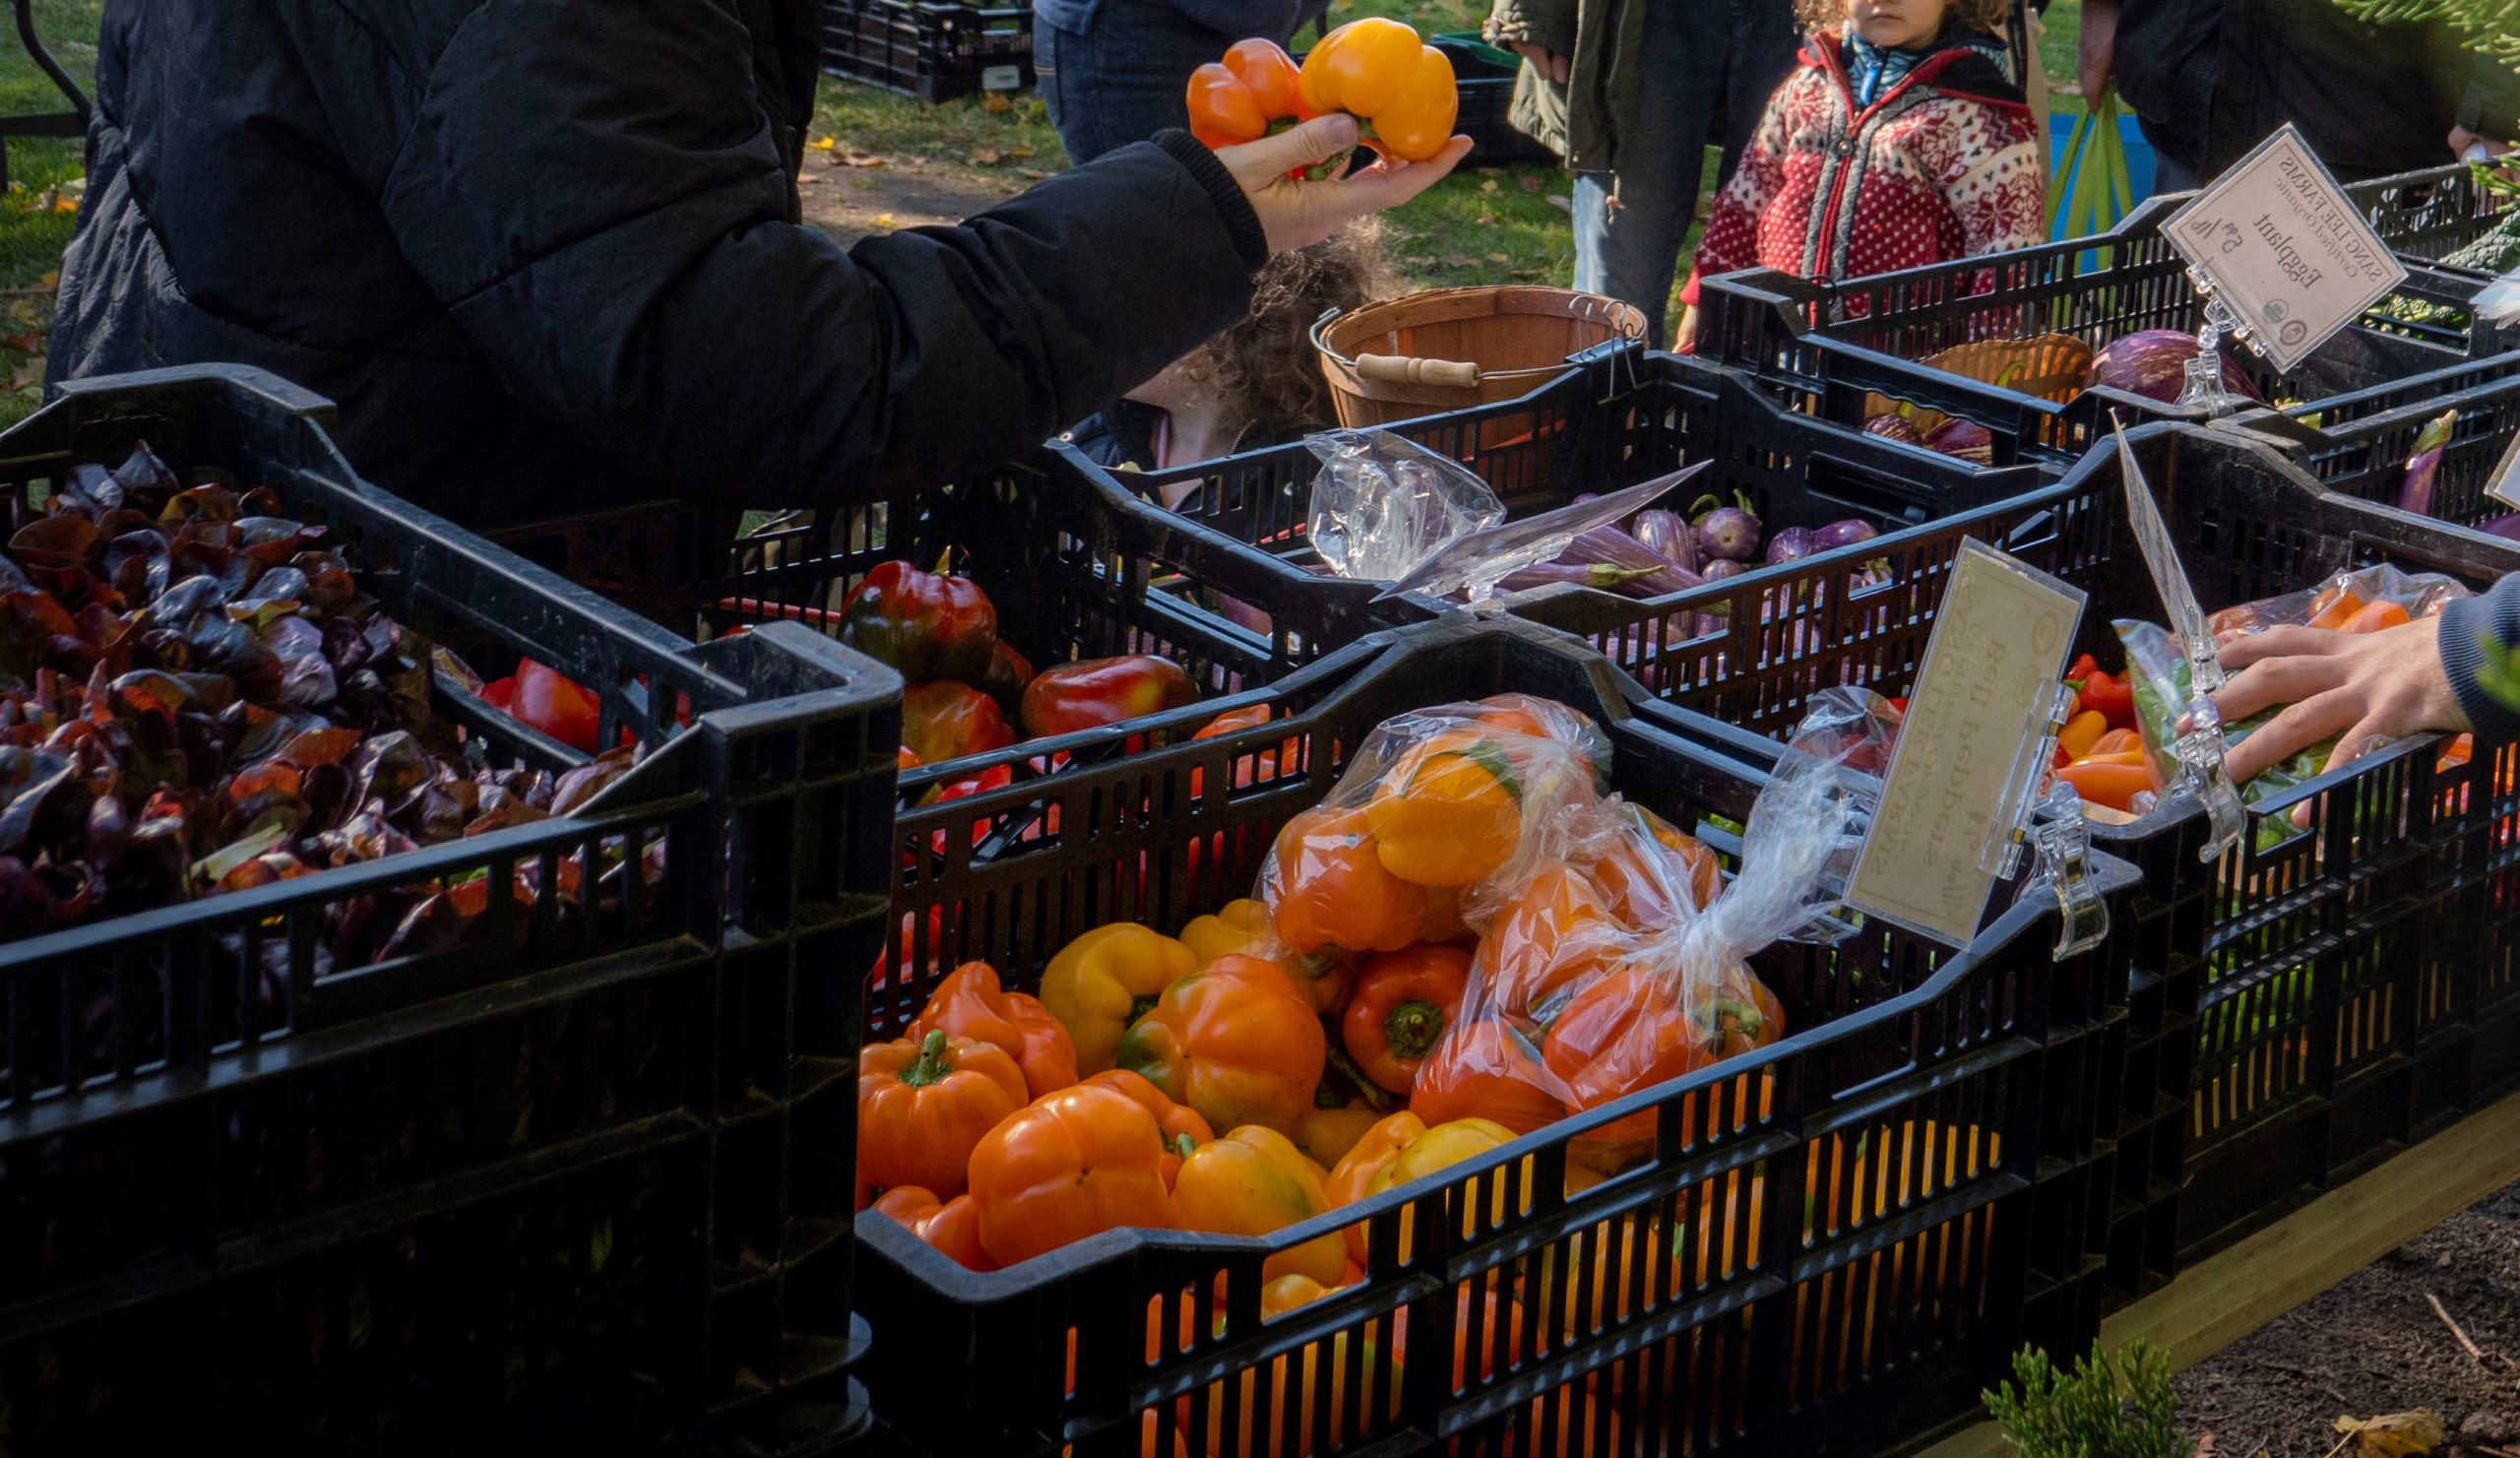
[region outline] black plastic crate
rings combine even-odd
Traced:
[[[2048,485],[2063,469],[2055,463],[2023,459],[2010,440],[1995,439],[1995,466],[1983,467],[1786,411],[1732,372],[1669,353],[1584,355],[1584,368],[1515,400],[1400,422],[1383,428],[1467,466],[1488,483],[1514,518],[1568,504],[1577,493],[1626,486],[1703,460],[1714,465],[1666,504],[1682,510],[1695,495],[1746,496],[1770,529],[1861,517],[1884,529],[1935,520]],[[1394,626],[1425,619],[1447,609],[1419,597],[1373,602],[1383,586],[1319,577],[1307,534],[1311,484],[1319,462],[1299,443],[1156,473],[1106,473],[1074,457],[1078,470],[1144,496],[1191,488],[1177,513],[1202,535],[1237,547],[1258,547],[1278,560],[1273,602],[1334,601]]]
[[[994,8],[920,0],[827,0],[823,30],[822,68],[826,74],[916,97],[932,104],[985,92],[1019,92],[1034,86],[1033,12],[1029,6]]]
[[[2177,1260],[2233,1239],[2471,1108],[2495,1069],[2475,1067],[2474,1020],[2515,989],[2479,976],[2490,938],[2480,901],[2511,892],[2496,880],[2520,827],[2520,796],[2509,790],[2520,752],[2508,747],[2443,770],[2429,738],[2395,746],[2267,803],[2309,806],[2309,831],[2276,846],[2244,845],[2201,865],[2203,812],[2181,799],[2129,827],[2093,826],[2094,842],[2144,869],[2122,1116],[2120,1189],[2128,1203],[2109,1240],[2134,1263],[2112,1263],[2112,1286],[2129,1295],[2166,1275],[2162,1209],[2175,1197]],[[2113,618],[2163,618],[2125,520],[2118,461],[2113,449],[2097,452],[2049,491],[1796,565],[1777,586],[1741,579],[1647,605],[1563,594],[1521,610],[1605,649],[1664,702],[1655,711],[1704,738],[1755,742],[1789,733],[1810,693],[1844,682],[1907,693],[1928,642],[1946,575],[1964,537],[1989,541],[2090,593],[2080,646],[2114,663]],[[2323,492],[2265,440],[2166,423],[2129,433],[2201,600],[2210,609],[2307,587],[2339,570],[2382,560],[2483,584],[2520,566],[2520,546]],[[1886,562],[1893,581],[1850,596],[1838,587],[1858,560]],[[1700,612],[1725,607],[1724,628],[1700,635]],[[2169,1126],[2162,1096],[2175,1098],[2185,1148]]]
[[[2250,410],[2217,424],[2275,435],[2320,484],[2342,494],[2393,507],[2399,502],[2417,438],[2428,421],[2451,412],[2458,417],[2440,461],[2427,517],[2466,527],[2519,510],[2487,494],[2492,472],[2520,425],[2520,351],[2335,397],[2292,411]]]
[[[2106,435],[2112,413],[2132,424],[2150,420],[2204,420],[2204,413],[2111,389],[2088,389],[2063,404],[1929,368],[1917,362],[1963,343],[2069,333],[2095,348],[2150,328],[2196,332],[2203,309],[2161,226],[2184,198],[2150,199],[2108,233],[1849,281],[1810,281],[1774,270],[1748,270],[1708,281],[1698,352],[1753,374],[1764,388],[1798,411],[1858,427],[1875,394],[1977,420],[2033,455],[2072,463]],[[2492,326],[2472,323],[2466,311],[2476,281],[2417,264],[2397,294],[2453,311],[2428,323],[2412,323],[2368,311],[2291,372],[2280,373],[2236,343],[2224,350],[2269,402],[2308,404],[2500,353],[2520,343]]]
[[[22,511],[79,462],[118,463],[143,439],[177,471],[214,466],[277,492],[290,516],[324,525],[388,613],[432,642],[460,642],[485,671],[531,655],[601,692],[604,741],[623,729],[651,747],[647,759],[585,808],[520,827],[0,946],[0,1389],[13,1453],[141,1451],[173,1438],[218,1449],[276,1438],[328,1452],[604,1451],[798,1428],[840,1437],[852,1426],[851,1189],[831,1171],[849,1160],[864,967],[883,934],[898,682],[887,669],[788,626],[696,648],[358,480],[328,438],[329,405],[259,371],[212,365],[78,383],[0,440],[0,477]],[[334,965],[327,946],[334,920],[424,885],[523,873],[544,891],[529,901],[489,895],[467,935],[380,963]],[[557,769],[576,759],[439,678],[441,709],[503,752]]]
[[[874,1327],[869,1389],[894,1434],[924,1454],[1411,1451],[1612,1453],[1703,1444],[1777,1454],[1861,1453],[1976,1416],[1979,1396],[2026,1337],[2080,1351],[2097,1334],[2097,1303],[2048,1299],[2088,1290],[2086,1259],[2043,1224],[2089,1204],[2048,1190],[2092,1170],[2091,1102],[2051,1083],[2110,1023],[2110,990],[2127,985],[2126,939],[2057,963],[2053,910],[2027,903],[1997,913],[1966,951],[1876,926],[1830,950],[1781,945],[1756,960],[1796,1030],[1773,1048],[1598,1110],[1591,1121],[1660,1107],[1666,1141],[1654,1160],[1577,1195],[1562,1194],[1570,1120],[1422,1183],[1261,1240],[1133,1231],[1108,1233],[1005,1273],[968,1273],[876,1213],[860,1216],[861,1303]],[[1120,919],[1170,929],[1247,890],[1280,825],[1322,798],[1369,729],[1398,712],[1505,690],[1544,694],[1586,710],[1611,732],[1613,781],[1730,856],[1738,843],[1701,817],[1745,818],[1764,772],[1699,748],[1633,717],[1638,690],[1596,658],[1527,624],[1441,624],[1370,638],[1283,681],[1271,692],[1288,716],[1214,739],[1090,764],[1016,789],[904,814],[893,851],[914,868],[895,909],[939,937],[870,995],[868,1036],[888,1036],[912,1019],[942,968],[982,957],[1020,988],[1076,933]],[[1258,1315],[1265,1255],[1360,1219],[1371,1222],[1365,1279],[1276,1322]],[[1877,1212],[1819,1168],[1866,1142],[1923,1175]],[[1611,1300],[1567,1278],[1638,1228],[1632,1251],[1663,1251],[1694,1220],[1704,1260],[1610,1256]],[[1921,1149],[1922,1120],[2000,1136],[1982,1161],[1948,1172]],[[2133,871],[2102,856],[2099,876],[2120,915]],[[1522,1319],[1456,1319],[1513,1291]],[[1463,1331],[1475,1358],[1455,1380],[1441,1355]],[[976,813],[998,832],[978,848],[959,832]],[[1412,1260],[1393,1259],[1402,1218],[1418,1232]],[[1405,1320],[1410,1351],[1436,1357],[1394,1362],[1394,1325]],[[1300,1374],[1308,1352],[1316,1366],[1309,1408]]]
[[[2481,283],[2491,273],[2447,263],[2444,259],[2483,237],[2511,216],[2513,200],[2487,190],[2470,164],[2458,162],[2355,184],[2347,188],[2392,250],[2411,262],[2426,263],[2449,275],[2472,276]]]
[[[1366,585],[1318,582],[1250,547],[1226,541],[1120,488],[1063,447],[1037,450],[983,478],[935,490],[902,493],[821,518],[794,515],[739,536],[739,513],[667,502],[507,529],[492,535],[500,543],[686,636],[707,637],[761,622],[786,621],[837,633],[845,595],[881,562],[904,559],[932,570],[942,559],[980,585],[997,608],[1000,634],[1040,668],[1064,662],[1134,653],[1164,656],[1185,666],[1201,693],[1202,725],[1289,671],[1382,625]],[[905,771],[901,784],[906,798],[972,774],[987,760],[974,757]],[[1065,738],[1023,741],[1006,759],[1023,762],[1063,752]]]

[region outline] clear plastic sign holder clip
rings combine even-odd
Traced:
[[[2211,700],[2227,683],[2209,621],[2195,598],[2149,484],[2125,436],[2121,420],[2113,422],[2130,526],[2187,659],[2191,676],[2190,699],[2182,708],[2177,737],[2171,749],[2178,767],[2170,792],[2191,794],[2208,815],[2209,833],[2198,858],[2210,863],[2238,842],[2246,830],[2246,812],[2226,768],[2221,716]]]
[[[1497,583],[1518,569],[1555,559],[1583,533],[1617,522],[1641,510],[1706,470],[1711,463],[1701,462],[1628,488],[1457,538],[1378,595],[1376,601],[1415,592],[1439,598],[1460,592],[1472,612],[1489,607],[1495,600]]]
[[[2060,681],[2034,709],[2021,733],[2015,760],[2008,773],[2003,812],[1990,826],[1977,863],[1999,882],[2018,872],[2026,851],[2033,858],[2031,874],[2018,892],[2017,901],[2051,895],[2058,907],[2061,924],[2053,958],[2059,962],[2097,945],[2110,931],[2109,912],[2090,874],[2090,837],[2076,791],[2060,779],[2045,798],[2038,793],[2053,758],[2057,737],[2070,718],[2076,695]]]
[[[2197,332],[2198,352],[2186,362],[2184,388],[2176,403],[2178,407],[2202,409],[2212,415],[2229,414],[2250,400],[2224,387],[2221,343],[2226,334],[2254,347],[2253,332],[2213,283],[2192,265],[2184,271],[2203,303],[2203,318]]]

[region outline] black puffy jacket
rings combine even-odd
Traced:
[[[63,272],[50,361],[55,378],[214,359],[258,363],[340,402],[346,452],[376,481],[465,521],[509,520],[672,493],[759,505],[831,502],[978,471],[1093,412],[1240,315],[1265,249],[1256,218],[1219,162],[1184,136],[1121,150],[955,227],[906,230],[843,248],[801,222],[795,180],[811,111],[820,0],[106,0],[86,201]]]

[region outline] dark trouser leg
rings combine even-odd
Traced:
[[[1084,35],[1037,23],[1035,40],[1038,85],[1071,161],[1080,165],[1106,152],[1188,124],[1185,95],[1189,75],[1201,64],[1220,59],[1232,38],[1193,24],[1162,0],[1103,0]]]
[[[1732,0],[1732,45],[1725,77],[1723,108],[1722,158],[1717,187],[1727,185],[1755,135],[1769,100],[1796,68],[1801,40],[1791,0]]]
[[[1659,346],[1680,248],[1694,219],[1711,128],[1717,111],[1732,21],[1730,5],[1699,0],[1652,0],[1644,22],[1639,89],[1632,114],[1615,117],[1617,172],[1578,174],[1575,184],[1576,286],[1630,302],[1646,313],[1651,339]]]

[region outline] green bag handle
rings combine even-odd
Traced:
[[[2107,92],[2078,120],[2050,186],[2046,219],[2050,235],[2054,236],[2060,217],[2068,236],[2093,236],[2113,227],[2133,207],[2130,175],[2114,91]]]

